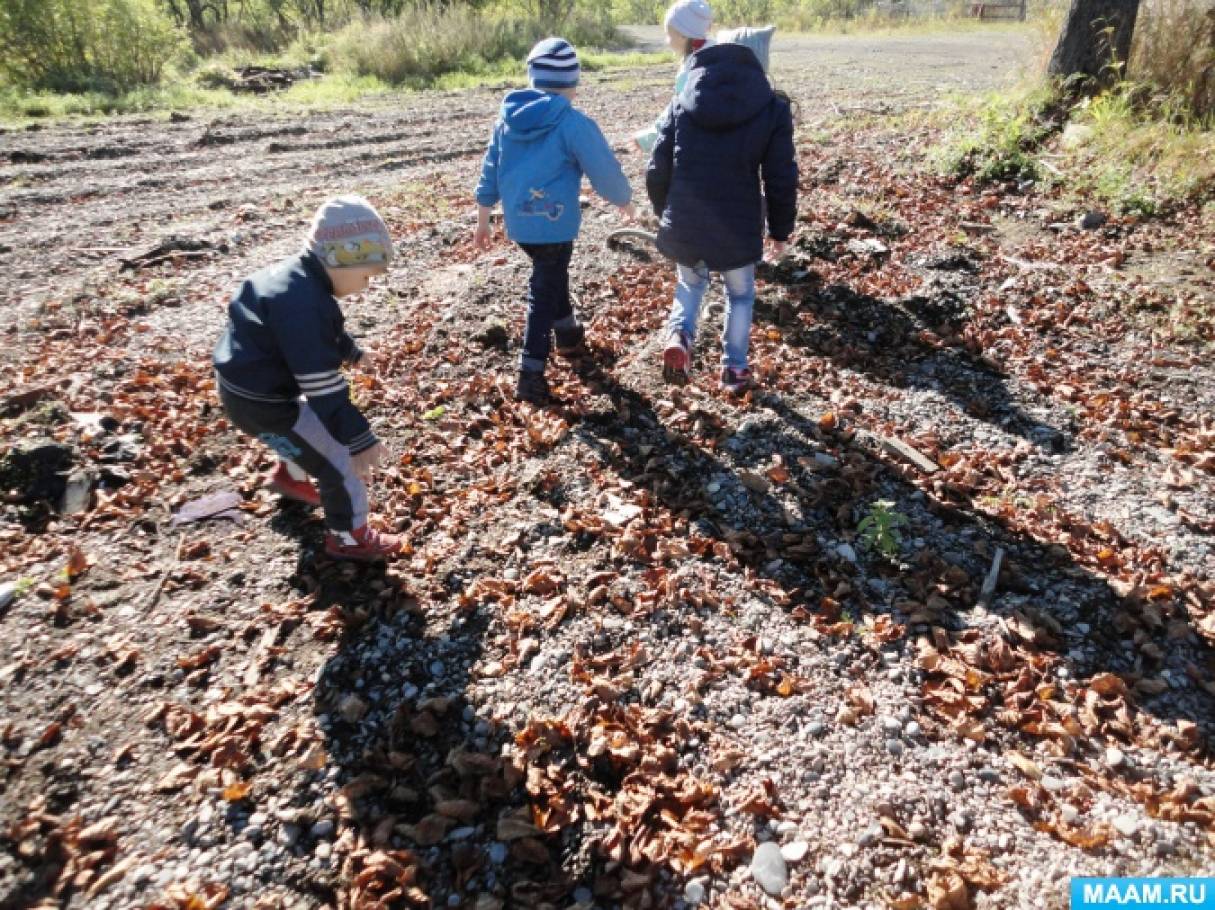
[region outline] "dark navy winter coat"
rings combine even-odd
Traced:
[[[355,455],[378,441],[365,417],[350,400],[347,383],[339,368],[356,362],[364,354],[344,328],[344,320],[330,280],[320,259],[309,251],[263,269],[246,279],[230,302],[228,323],[215,348],[213,359],[219,384],[232,394],[267,403],[291,402],[303,395],[329,432]]]
[[[793,231],[796,213],[798,172],[794,147],[792,115],[789,103],[774,93],[757,58],[748,47],[722,43],[695,52],[683,91],[673,100],[665,116],[646,173],[646,187],[655,212],[661,218],[657,246],[666,255],[689,267],[702,262],[711,270],[724,271],[752,264],[762,259],[766,207],[767,235],[777,240],[787,240]]]

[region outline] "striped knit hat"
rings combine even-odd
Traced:
[[[576,50],[564,39],[553,37],[541,41],[533,47],[527,58],[528,76],[532,87],[545,90],[577,87],[580,77],[580,65]]]
[[[328,199],[316,212],[306,241],[308,249],[317,256],[330,268],[351,268],[387,265],[392,258],[393,247],[388,228],[371,203],[361,196],[348,195]]]

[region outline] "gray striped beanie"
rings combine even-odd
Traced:
[[[576,50],[564,39],[554,37],[543,40],[534,46],[527,58],[528,75],[530,84],[535,88],[548,90],[553,89],[571,88],[578,85],[580,77],[580,65]]]
[[[330,198],[316,212],[306,241],[308,249],[317,256],[330,268],[351,268],[387,265],[393,257],[393,247],[388,228],[379,214],[368,200],[360,196],[349,195]]]

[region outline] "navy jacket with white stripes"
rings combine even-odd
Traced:
[[[347,383],[339,368],[357,361],[363,353],[344,328],[344,320],[324,266],[314,254],[307,252],[258,271],[244,281],[228,306],[229,322],[215,349],[213,360],[220,384],[229,392],[255,401],[291,402],[303,395],[330,433],[354,455],[372,446],[377,440],[366,419],[350,400]]]

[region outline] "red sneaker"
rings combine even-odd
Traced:
[[[265,484],[267,488],[286,498],[312,506],[319,506],[321,502],[319,491],[310,480],[298,480],[292,477],[285,463],[279,462],[275,470],[265,477]]]
[[[365,525],[350,532],[341,532],[327,531],[325,538],[325,553],[334,559],[373,562],[392,559],[400,555],[403,543],[399,536],[381,533]]]
[[[684,331],[676,330],[671,332],[668,342],[663,351],[663,377],[666,382],[678,384],[684,384],[689,380],[690,357],[690,339]]]

